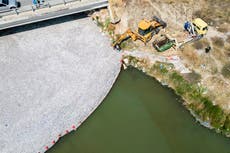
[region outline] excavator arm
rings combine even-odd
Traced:
[[[112,45],[114,49],[121,50],[121,48],[120,46],[122,42],[131,38],[133,41],[140,40],[146,44],[149,40],[150,41],[153,35],[158,33],[161,29],[166,27],[167,25],[166,23],[159,18],[155,16],[154,16],[152,20],[150,21],[146,20],[142,20],[139,24],[138,27],[138,31],[136,32],[134,32],[130,29],[127,30],[127,31],[120,35],[120,36]],[[143,33],[140,32],[139,29],[143,30]]]
[[[134,32],[130,29],[129,29],[121,35],[120,36],[112,45],[114,49],[121,50],[121,47],[120,46],[122,42],[131,38],[133,41],[136,41],[137,39],[140,40],[145,43],[147,42],[147,39],[146,38],[139,35],[138,33]]]
[[[129,29],[121,35],[120,36],[112,45],[114,49],[121,50],[121,47],[120,46],[123,41],[130,39],[131,38],[134,42],[137,38],[137,34],[130,29]]]

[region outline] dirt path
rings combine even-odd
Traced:
[[[148,52],[138,51],[124,51],[123,56],[128,55],[134,57],[148,59],[153,65],[155,62],[159,62],[170,63],[174,65],[175,69],[176,70],[181,73],[191,73],[191,71],[187,68],[186,67],[182,62],[180,58],[177,56],[171,56],[167,57],[153,54]]]

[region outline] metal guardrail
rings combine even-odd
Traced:
[[[11,23],[0,24],[0,30],[2,30],[7,29],[24,25],[34,23],[43,21],[52,19],[57,18],[74,14],[83,12],[97,9],[101,8],[108,7],[108,0],[103,0],[105,1],[96,2],[89,4],[87,4],[83,6],[75,8],[61,10],[53,12],[50,12],[41,16],[35,16],[27,19],[23,19],[18,21],[10,22]]]
[[[79,1],[81,2],[83,0],[59,0],[61,1],[57,3],[53,2],[56,0],[47,0],[43,1],[46,3],[42,4],[38,4],[36,5],[31,3],[31,5],[22,6],[19,8],[12,9],[4,12],[0,12],[0,17],[2,17],[15,14],[20,15],[18,14],[31,11],[35,11],[37,9],[41,9],[47,7],[51,7],[63,4],[65,5],[69,3]]]

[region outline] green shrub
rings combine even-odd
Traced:
[[[171,80],[175,83],[178,84],[180,82],[184,82],[184,78],[176,72],[173,72],[170,76]]]
[[[213,105],[211,101],[208,98],[204,97],[200,99],[203,104],[203,108],[200,110],[198,115],[204,120],[206,121],[210,121],[210,124],[214,127],[219,129],[220,128],[224,125],[226,117],[226,116],[222,109],[217,105]]]
[[[166,67],[167,66],[165,66],[162,64],[160,64],[160,71],[163,75],[164,74],[168,73],[168,71]]]
[[[110,23],[110,18],[107,18],[104,23],[104,28],[107,29],[109,27]]]
[[[229,131],[230,131],[230,113],[226,118],[223,128],[224,130]]]
[[[216,106],[211,107],[210,111],[209,109],[210,113],[211,125],[214,127],[219,129],[220,128],[223,126],[225,121],[226,117],[223,111],[219,106],[215,105]]]

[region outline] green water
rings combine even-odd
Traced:
[[[181,104],[179,98],[170,89],[163,87],[155,80],[134,69],[130,69],[126,71],[122,71],[116,83],[110,93],[101,105],[93,114],[77,131],[70,134],[61,139],[48,153],[230,153],[230,139],[207,129],[196,123],[189,113]]]

